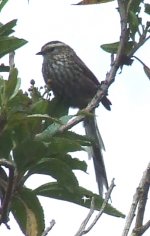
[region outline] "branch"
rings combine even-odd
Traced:
[[[81,225],[78,231],[75,235],[76,236],[81,236],[88,233],[95,225],[104,212],[105,209],[110,198],[112,191],[115,186],[114,181],[114,179],[113,179],[109,188],[107,192],[106,191],[106,195],[104,201],[98,214],[93,221],[90,226],[86,229],[85,229],[90,219],[94,212],[94,198],[92,198],[90,211],[89,212],[87,216]]]
[[[54,226],[56,222],[54,221],[56,220],[52,220],[50,223],[50,226],[46,228],[44,232],[43,232],[41,236],[45,236],[48,235],[48,234],[50,231]]]
[[[128,216],[127,215],[125,226],[123,231],[122,236],[127,236],[128,234],[135,215],[135,212],[138,205],[138,207],[135,226],[133,230],[133,235],[135,236],[139,236],[143,234],[150,226],[150,221],[149,221],[144,225],[142,227],[144,215],[148,194],[150,183],[150,163],[149,163],[147,168],[143,175],[135,194],[134,194],[132,203]]]

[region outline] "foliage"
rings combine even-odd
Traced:
[[[91,200],[94,196],[95,204],[95,209],[99,210],[103,202],[101,197],[80,186],[77,178],[74,173],[74,170],[80,170],[86,173],[87,167],[85,162],[72,157],[71,153],[78,151],[85,151],[85,147],[90,146],[92,140],[83,135],[79,135],[73,132],[66,130],[61,133],[61,127],[67,125],[68,122],[72,120],[73,116],[68,115],[68,109],[62,104],[55,99],[51,99],[51,96],[45,97],[46,90],[42,95],[42,90],[36,87],[34,81],[31,81],[31,86],[28,94],[22,91],[20,87],[21,81],[18,75],[18,70],[10,65],[1,64],[0,67],[0,72],[8,72],[8,80],[4,80],[2,76],[0,78],[0,187],[1,211],[0,224],[5,223],[8,228],[9,215],[11,211],[25,236],[26,235],[41,235],[45,227],[44,222],[44,215],[42,207],[38,199],[38,195],[72,202],[85,207],[90,208],[91,204]],[[140,4],[144,1],[126,1],[125,10],[127,10],[128,32],[128,37],[124,52],[124,61],[119,65],[129,64],[134,52],[147,40],[147,35],[149,32],[149,21],[144,25],[140,16],[141,11]],[[13,20],[5,24],[0,23],[0,56],[1,58],[27,43],[27,41],[10,35],[13,33],[17,20]],[[35,189],[29,189],[25,186],[27,179],[34,174],[47,175],[53,177],[52,181]],[[113,54],[117,52],[121,42],[106,44],[101,46],[105,51]],[[104,213],[118,217],[124,217],[124,215],[109,204],[108,203]],[[145,3],[145,13],[149,14],[150,5]],[[0,12],[7,2],[7,1],[3,1],[0,5]],[[146,74],[150,69],[147,67]],[[138,34],[138,42],[136,39]],[[85,202],[84,198],[88,199]]]

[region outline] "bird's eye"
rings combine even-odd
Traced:
[[[50,53],[54,51],[55,49],[55,47],[50,47],[52,48],[48,48],[46,51],[46,53]]]

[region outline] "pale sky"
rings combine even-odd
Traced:
[[[45,1],[30,0],[28,5],[27,0],[10,0],[2,12],[1,17],[1,22],[6,23],[11,20],[17,18],[18,22],[15,35],[21,38],[28,40],[28,44],[17,50],[15,59],[16,65],[19,70],[19,75],[22,79],[22,89],[28,89],[30,80],[34,79],[39,86],[44,84],[41,72],[41,68],[42,58],[35,55],[40,49],[42,45],[52,40],[60,40],[70,45],[84,61],[93,72],[97,76],[99,80],[104,80],[106,74],[110,67],[110,55],[100,49],[100,45],[104,43],[114,42],[119,40],[119,17],[114,3],[88,6],[71,6],[70,4],[76,1],[62,0],[43,0]],[[146,168],[150,158],[150,147],[149,143],[150,137],[150,82],[143,72],[142,67],[138,62],[134,62],[131,67],[124,67],[122,73],[117,75],[115,83],[109,88],[109,97],[112,102],[112,111],[108,112],[101,105],[97,110],[97,118],[100,130],[106,147],[105,160],[106,167],[109,183],[114,177],[116,186],[112,195],[112,205],[125,214],[127,214],[130,207],[133,195],[140,180],[143,172]],[[45,207],[46,223],[47,227],[52,218],[56,220],[56,224],[50,234],[52,236],[58,236],[60,233],[67,236],[74,235],[77,231],[81,223],[88,213],[88,210],[73,204],[45,198],[41,200]],[[111,235],[120,236],[123,230],[125,220],[104,215],[94,228],[88,235],[90,236],[105,235]],[[78,173],[80,184],[96,192],[97,188],[93,171],[93,165],[92,161],[88,161],[86,153],[75,153],[74,155],[86,160],[89,166],[89,175],[82,173]],[[10,223],[11,230],[9,232],[3,225],[0,229],[0,235],[12,236],[21,235],[20,231],[12,219]],[[150,55],[147,51],[150,46],[150,41],[135,55],[139,56],[149,67]],[[36,186],[40,183],[41,179],[33,178],[27,184],[31,187]],[[76,127],[76,132],[84,132],[81,125]],[[148,236],[150,232],[146,232],[144,236]]]

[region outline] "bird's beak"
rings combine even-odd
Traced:
[[[43,55],[43,52],[41,51],[37,53],[35,54],[37,55]]]

